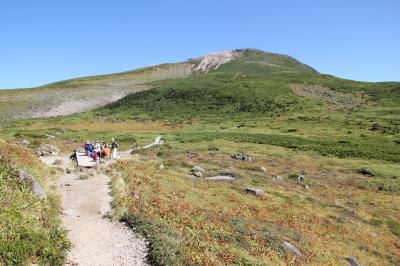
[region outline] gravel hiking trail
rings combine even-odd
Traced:
[[[112,199],[110,185],[112,178],[93,169],[89,169],[86,173],[87,179],[81,179],[82,173],[78,172],[65,173],[59,178],[58,182],[62,196],[62,220],[73,246],[68,256],[66,265],[89,265],[93,266],[102,265],[148,265],[147,258],[148,248],[145,240],[136,236],[132,230],[122,223],[112,220],[112,210],[111,205]],[[59,156],[55,157],[41,157],[42,161],[51,167],[55,161],[62,162],[59,166],[65,169],[69,168],[72,169],[75,163],[71,161],[68,157]]]

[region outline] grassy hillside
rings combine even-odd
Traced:
[[[39,199],[33,192],[27,181],[16,179],[16,171],[22,169],[33,175],[37,179],[50,191],[51,174],[48,169],[44,168],[37,158],[31,155],[29,151],[21,147],[0,141],[0,203],[1,207],[0,212],[0,265],[27,265],[31,263],[38,263],[41,265],[63,265],[69,245],[65,232],[60,225],[59,216],[59,200],[54,194],[50,193],[46,199]]]
[[[158,80],[179,78],[187,76],[191,73],[191,63],[178,63],[176,64],[165,64],[131,71],[108,75],[103,75],[66,80],[30,89],[0,90],[0,121],[5,120],[35,117],[45,117],[61,115],[67,115],[87,111],[117,100],[131,93],[147,89],[145,83]]]
[[[136,143],[142,146],[149,143],[158,135],[163,135],[167,141],[166,145],[151,150],[135,151],[131,160],[118,162],[109,172],[113,177],[113,188],[115,196],[116,215],[134,225],[137,231],[149,239],[152,263],[159,265],[343,265],[345,258],[354,256],[363,265],[396,265],[400,263],[400,174],[400,83],[371,83],[351,81],[321,74],[290,57],[253,50],[240,50],[234,60],[206,73],[196,72],[183,78],[153,81],[145,84],[153,89],[132,94],[104,107],[88,112],[65,117],[42,118],[7,122],[0,129],[1,137],[14,141],[27,139],[36,145],[48,141],[46,133],[55,136],[54,142],[63,150],[70,152],[86,140],[106,140],[116,137],[123,150]],[[206,171],[201,178],[187,178],[194,165],[202,166]],[[234,181],[208,181],[204,177],[226,174],[234,177]],[[231,157],[237,153],[244,153],[253,157],[255,162],[242,162]],[[305,257],[298,257],[284,246],[284,240],[298,248]],[[259,188],[265,190],[263,197],[245,193],[245,188]],[[296,179],[303,174],[304,180]]]

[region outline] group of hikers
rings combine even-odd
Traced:
[[[103,142],[103,145],[100,145],[99,141],[95,141],[95,143],[94,144],[89,141],[86,141],[84,145],[84,149],[87,156],[89,156],[95,161],[100,164],[100,158],[109,158],[111,155],[111,158],[116,159],[118,158],[117,152],[118,148],[118,144],[114,138],[113,137],[111,144],[107,144],[106,142]]]

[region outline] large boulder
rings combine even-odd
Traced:
[[[38,197],[42,199],[43,199],[47,198],[47,194],[45,190],[43,188],[35,179],[35,178],[23,170],[18,170],[16,173],[16,174],[15,178],[19,180],[23,180],[27,182],[32,189],[33,193]]]

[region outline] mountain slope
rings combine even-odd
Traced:
[[[131,93],[148,89],[150,87],[149,83],[156,81],[185,78],[193,74],[206,73],[223,67],[231,71],[247,71],[252,71],[252,66],[262,65],[271,73],[299,73],[303,72],[314,73],[314,70],[290,57],[276,54],[268,53],[252,49],[240,49],[218,53],[212,53],[200,58],[189,60],[185,62],[172,64],[164,64],[131,71],[108,75],[104,75],[80,78],[53,83],[33,89],[10,90],[0,91],[0,120],[34,117],[44,117],[70,114],[87,111],[122,98]]]

